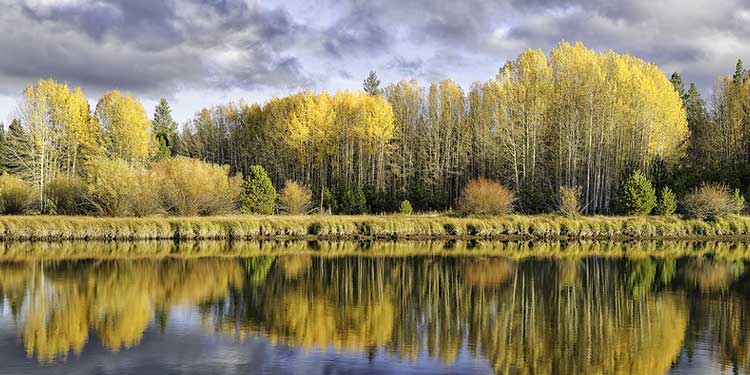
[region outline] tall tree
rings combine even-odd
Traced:
[[[165,98],[161,98],[159,104],[156,106],[152,123],[152,131],[155,138],[158,143],[158,155],[162,158],[174,155],[177,132],[177,123],[173,120],[169,104]]]
[[[368,94],[373,96],[377,96],[382,94],[382,90],[380,89],[380,85],[381,81],[378,79],[375,71],[370,71],[368,77],[364,80],[363,85],[363,90]]]
[[[123,159],[132,164],[141,164],[150,157],[151,123],[141,103],[131,96],[121,94],[117,89],[107,93],[98,101],[94,115],[96,122],[101,126],[103,133],[103,143],[109,157]]]
[[[69,176],[78,174],[84,161],[97,151],[98,130],[90,121],[88,103],[80,87],[71,91],[67,85],[50,80],[43,80],[25,89],[17,110],[19,129],[13,129],[13,141],[19,147],[8,151],[9,161],[21,176],[32,182],[42,210],[45,209],[44,191],[49,182],[61,174]]]
[[[670,81],[672,84],[675,90],[683,101],[686,99],[687,92],[686,94],[686,92],[684,83],[681,76],[678,72],[674,72],[671,76]]]

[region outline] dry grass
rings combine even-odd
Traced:
[[[463,238],[486,239],[624,239],[740,237],[750,237],[750,217],[732,215],[709,222],[700,220],[685,220],[675,217],[625,217],[591,216],[571,218],[554,215],[523,216],[519,215],[471,217],[458,218],[439,215],[329,216],[323,215],[295,216],[266,216],[239,215],[235,216],[118,218],[72,216],[0,216],[0,240],[34,240],[49,241],[70,240],[221,239],[233,239],[237,240],[279,238],[320,239],[429,239]]]

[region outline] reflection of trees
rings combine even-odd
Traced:
[[[745,271],[746,265],[742,262],[733,262],[709,259],[690,259],[683,262],[682,272],[686,286],[691,291],[688,295],[692,303],[691,319],[692,333],[687,344],[689,355],[697,345],[697,339],[708,340],[707,345],[715,360],[723,370],[730,368],[734,369],[734,373],[750,372],[750,302],[747,297],[750,284],[750,277]]]
[[[556,373],[597,374],[640,374],[663,373],[677,357],[686,332],[700,332],[711,341],[711,350],[719,364],[750,370],[750,304],[746,299],[749,278],[743,262],[701,258],[679,259],[644,257],[634,259],[569,257],[542,260],[476,256],[324,257],[297,255],[275,257],[268,255],[239,259],[224,258],[58,262],[0,263],[0,292],[17,322],[27,353],[46,363],[81,351],[92,332],[108,349],[117,350],[138,344],[151,319],[166,328],[170,308],[176,304],[198,305],[205,326],[240,338],[262,334],[273,342],[304,348],[327,348],[372,353],[382,350],[398,357],[414,360],[421,354],[452,364],[462,352],[486,360],[498,373],[519,374]],[[687,339],[689,347],[695,339],[692,333]]]
[[[21,333],[28,356],[36,355],[40,361],[45,362],[66,357],[70,351],[79,353],[88,339],[89,331],[93,330],[104,345],[112,350],[131,347],[139,342],[154,312],[154,306],[164,306],[212,301],[225,298],[229,287],[240,288],[245,277],[239,262],[235,260],[205,259],[201,260],[126,261],[39,263],[28,264],[14,263],[0,264],[0,287],[7,298],[20,306],[13,313],[22,323]]]
[[[266,273],[263,284],[248,284],[231,298],[229,308],[216,307],[210,314],[218,330],[241,337],[258,333],[288,345],[368,351],[383,347],[390,353],[412,359],[424,352],[447,363],[453,363],[465,345],[472,354],[488,359],[497,372],[505,373],[652,374],[666,371],[679,352],[687,323],[687,310],[683,298],[671,294],[652,293],[644,283],[638,284],[640,296],[635,299],[629,283],[627,262],[588,259],[517,263],[508,259],[426,257],[405,259],[345,257],[335,259],[311,258],[308,271],[291,280],[278,270],[298,260],[278,258]],[[673,269],[673,263],[654,261],[649,286]]]
[[[683,268],[686,278],[690,285],[702,291],[714,291],[725,290],[744,273],[745,269],[743,264],[739,262],[719,261],[712,261],[701,259],[690,259]]]
[[[618,264],[610,261],[584,260],[578,269],[577,282],[570,282],[570,265],[546,269],[538,267],[519,270],[510,287],[498,294],[476,293],[472,306],[498,306],[497,310],[482,308],[472,323],[476,324],[475,335],[470,339],[498,373],[527,374],[656,374],[666,372],[679,352],[687,323],[687,311],[683,300],[674,296],[654,295],[633,299],[627,287],[627,280]],[[569,281],[564,285],[554,281],[561,278]],[[566,286],[556,288],[544,285]],[[564,271],[562,275],[554,273]]]

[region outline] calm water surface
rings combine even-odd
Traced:
[[[608,374],[746,374],[750,369],[750,287],[749,261],[708,256],[676,258],[576,257],[511,259],[506,257],[421,255],[406,257],[366,256],[265,255],[252,257],[220,257],[111,260],[104,259],[0,261],[0,374],[174,374],[255,373],[284,374],[353,373],[386,374],[395,373]]]

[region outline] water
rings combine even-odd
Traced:
[[[661,256],[629,258],[615,252],[597,256],[531,257],[501,251],[513,257],[465,255],[464,251],[427,252],[397,257],[363,251],[341,255],[319,249],[299,255],[286,255],[228,256],[225,251],[203,257],[169,256],[143,256],[118,259],[80,254],[62,260],[38,256],[43,250],[0,251],[0,341],[0,374],[172,374],[259,373],[280,374],[357,373],[380,374],[400,373],[603,374],[723,374],[746,373],[750,370],[750,310],[748,261],[730,252],[712,253],[707,243],[696,257]]]

